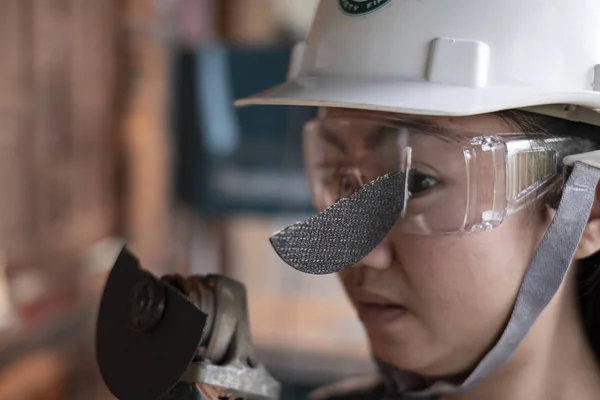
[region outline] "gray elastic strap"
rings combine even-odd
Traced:
[[[562,198],[553,221],[537,250],[522,282],[512,314],[506,327],[498,342],[485,356],[466,380],[459,386],[445,382],[436,382],[424,391],[406,393],[407,388],[415,377],[393,371],[387,366],[382,369],[383,374],[393,381],[396,390],[411,397],[417,397],[444,394],[454,394],[468,391],[509,359],[518,347],[544,309],[555,295],[566,276],[588,221],[594,200],[596,187],[600,178],[600,170],[582,163],[577,162],[572,173],[565,186]]]

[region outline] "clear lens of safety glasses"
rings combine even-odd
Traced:
[[[348,197],[363,185],[389,173],[409,171],[408,192],[409,198],[404,212],[394,228],[406,233],[421,234],[447,234],[459,232],[472,232],[496,227],[509,216],[550,191],[558,188],[561,181],[560,159],[578,150],[572,140],[539,135],[503,134],[481,136],[393,119],[359,119],[328,117],[312,120],[306,126],[304,132],[305,163],[315,206],[320,212],[341,198]]]

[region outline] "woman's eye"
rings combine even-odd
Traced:
[[[411,171],[409,175],[409,179],[408,183],[409,191],[412,195],[420,194],[436,186],[438,182],[435,178],[422,174],[417,171]]]

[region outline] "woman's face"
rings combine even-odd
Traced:
[[[537,212],[527,209],[512,216],[497,228],[480,233],[433,236],[411,235],[393,230],[375,250],[356,265],[339,273],[340,279],[367,332],[374,353],[378,358],[404,370],[432,377],[451,376],[470,369],[496,341],[512,310],[520,284],[534,252],[550,223],[550,215],[542,210]],[[516,131],[514,127],[492,114],[462,118],[430,117],[439,125],[468,132],[493,133]],[[335,139],[350,149],[360,152],[360,147],[369,141],[361,137],[339,134]],[[402,119],[412,118],[403,114]],[[347,115],[353,111],[342,111]],[[327,110],[332,114],[339,111]]]

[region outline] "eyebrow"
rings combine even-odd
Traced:
[[[404,120],[405,125],[410,127],[412,123],[414,127],[417,128],[429,130],[439,133],[446,133],[452,130],[451,129],[439,123],[437,120],[423,117],[411,117]],[[366,146],[371,149],[378,145],[382,143],[385,138],[385,136],[389,129],[394,129],[390,126],[382,126],[377,132],[369,136],[365,141]]]
[[[319,133],[319,136],[323,139],[328,143],[339,149],[341,151],[345,153],[349,152],[348,151],[348,147],[347,143],[328,130],[324,130]]]
[[[409,124],[415,124],[415,127],[429,129],[441,133],[450,131],[451,129],[439,123],[436,119],[416,116],[412,116],[403,120]],[[319,133],[320,137],[328,143],[332,145],[344,153],[348,153],[348,146],[346,142],[330,131],[324,130]],[[382,128],[373,135],[367,138],[367,147],[371,148],[380,143],[383,138],[385,130],[390,127],[382,126]]]

